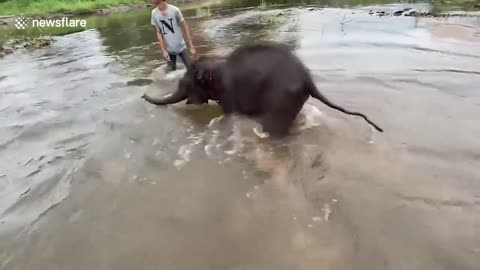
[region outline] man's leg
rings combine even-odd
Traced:
[[[170,68],[170,71],[175,71],[176,69],[177,55],[173,54],[169,54],[170,60],[169,62],[168,60],[168,64]]]
[[[188,68],[189,70],[191,63],[191,59],[189,53],[187,49],[185,49],[181,52],[180,52],[179,56],[181,57],[182,61],[184,64],[187,70]]]

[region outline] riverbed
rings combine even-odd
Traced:
[[[480,17],[427,18],[379,16],[370,12],[398,10],[405,6],[393,4],[350,8],[288,6],[230,9],[207,18],[193,14],[187,17],[200,55],[224,55],[239,45],[259,40],[276,40],[289,45],[309,68],[320,91],[338,104],[355,111],[363,112],[384,129],[384,133],[375,132],[361,119],[341,114],[312,99],[306,104],[294,137],[278,142],[258,138],[252,131],[255,122],[238,118],[233,127],[227,123],[216,105],[188,106],[184,104],[162,107],[147,104],[139,97],[145,92],[159,94],[171,91],[174,86],[163,81],[161,58],[147,11],[140,11],[89,18],[96,28],[59,37],[51,47],[32,51],[19,51],[0,60],[0,269],[278,269],[480,269],[480,113]]]

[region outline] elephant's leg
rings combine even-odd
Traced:
[[[271,108],[263,114],[260,120],[264,132],[268,132],[270,136],[280,138],[284,137],[289,135],[290,129],[294,123],[295,120],[303,105],[302,100],[289,99],[285,99],[285,102],[281,103],[272,104],[274,107]]]
[[[268,133],[270,137],[277,138],[282,138],[287,136],[294,121],[297,114],[289,110],[287,111],[273,111],[267,112],[261,117],[260,121],[262,126],[263,132]]]

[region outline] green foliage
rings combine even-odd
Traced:
[[[34,14],[41,14],[63,12],[75,12],[84,13],[93,9],[102,8],[126,4],[131,4],[146,3],[148,0],[12,0],[2,1],[0,0],[0,15]]]
[[[0,0],[0,16],[4,15],[31,14],[39,14],[65,12],[86,13],[94,9],[116,6],[126,4],[150,3],[150,0]],[[401,1],[397,0],[223,0],[221,4],[214,4],[213,6],[218,5],[224,7],[234,8],[238,7],[257,6],[266,8],[271,6],[280,5],[301,5],[318,4],[333,7],[360,6],[392,3],[401,2],[431,2],[435,11],[456,10],[472,10],[480,8],[480,0],[427,0],[423,1],[409,0],[405,0]],[[205,10],[201,10],[200,16],[210,17],[209,11]],[[175,0],[171,0],[173,3],[177,4]]]
[[[480,10],[480,0],[433,0],[432,3],[432,12],[435,13],[440,13],[450,11],[471,11]]]

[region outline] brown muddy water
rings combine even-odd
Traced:
[[[52,47],[31,52],[18,52],[0,60],[0,269],[209,269],[369,269],[480,269],[480,19],[476,17],[443,19],[370,16],[369,10],[397,10],[398,4],[350,9],[325,8],[313,10],[293,7],[280,9],[234,11],[207,19],[189,19],[200,54],[223,54],[240,44],[269,39],[288,43],[311,70],[319,88],[335,102],[367,114],[386,131],[381,134],[374,132],[362,120],[340,114],[311,99],[306,106],[297,134],[287,141],[273,142],[257,138],[252,131],[254,122],[238,118],[232,129],[214,104],[197,107],[181,104],[165,107],[155,107],[140,100],[141,93],[159,94],[171,90],[175,81],[167,81],[158,67],[163,64],[147,14],[143,11],[98,18],[100,27],[58,38]]]

